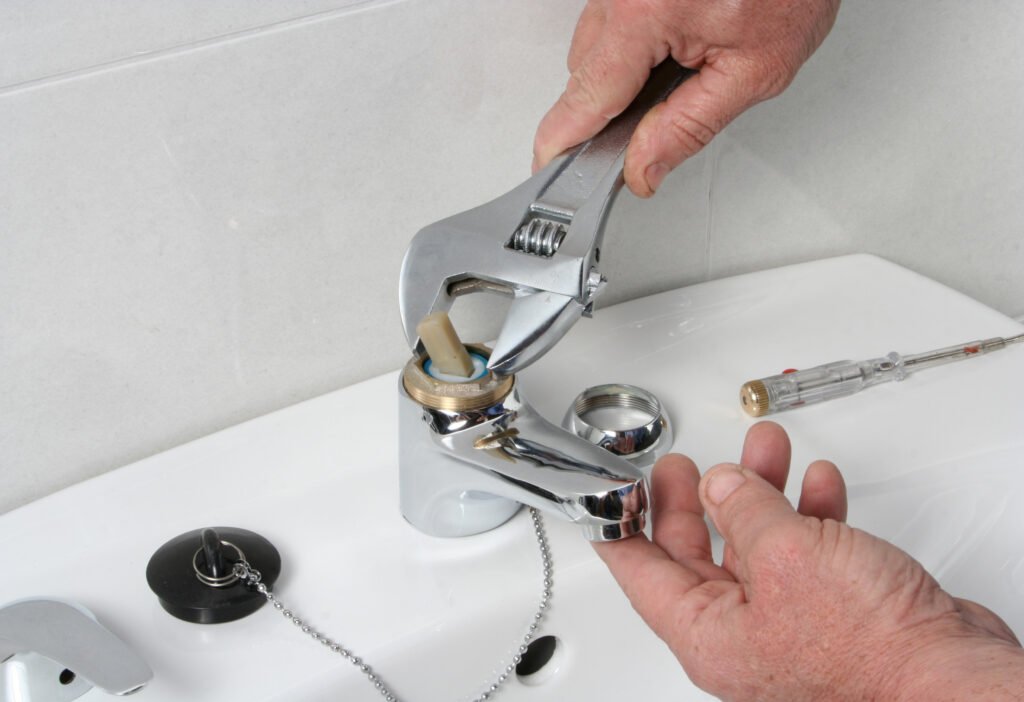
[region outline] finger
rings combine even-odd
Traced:
[[[742,73],[749,70],[742,63],[721,61],[705,63],[697,74],[686,81],[670,95],[668,99],[650,111],[641,121],[631,140],[625,159],[625,180],[630,189],[639,197],[648,197],[656,191],[667,174],[685,160],[696,154],[742,112],[768,96],[768,92]]]
[[[739,578],[738,561],[735,551],[730,544],[726,543],[723,548],[722,569],[735,578]]]
[[[571,74],[578,69],[583,59],[590,51],[604,30],[606,14],[604,3],[599,0],[589,0],[583,10],[575,28],[567,60],[568,68]]]
[[[838,468],[830,461],[815,461],[808,468],[804,476],[797,511],[801,514],[822,519],[831,519],[845,523],[847,515],[847,495],[845,482]]]
[[[541,168],[557,155],[595,135],[614,117],[623,111],[637,95],[648,77],[651,70],[665,55],[659,57],[658,52],[668,53],[664,48],[653,47],[624,33],[622,29],[606,26],[605,30],[571,76],[565,90],[540,123],[534,140],[534,170]]]
[[[653,540],[669,557],[695,572],[704,579],[715,580],[731,577],[712,562],[710,538],[698,492],[700,477],[698,469],[689,458],[676,454],[671,454],[659,460],[652,475],[653,507]]]
[[[702,479],[700,486],[701,500],[718,530],[735,551],[740,565],[753,550],[759,535],[798,516],[784,495],[753,471],[733,464],[721,464],[711,469]]]
[[[756,424],[748,429],[744,442],[740,460],[741,465],[756,472],[780,492],[784,491],[788,477],[791,460],[791,444],[788,436],[783,428],[774,422],[764,421]],[[738,574],[736,554],[731,545],[727,543],[724,548],[722,566],[727,572],[733,575]]]
[[[664,640],[671,640],[678,637],[678,628],[686,629],[698,612],[686,599],[688,594],[696,590],[707,581],[692,570],[675,561],[661,548],[641,534],[621,541],[593,543],[595,550],[605,563],[637,612],[654,632]]]
[[[784,492],[789,472],[791,457],[791,444],[788,436],[783,428],[774,422],[764,421],[754,425],[748,430],[745,438],[740,460],[741,465],[756,472],[780,492]]]
[[[670,454],[659,460],[655,466],[652,476],[653,510],[653,541],[676,561],[691,558],[710,559],[710,537],[703,518],[703,509],[697,493],[701,475],[692,460],[682,455]]]

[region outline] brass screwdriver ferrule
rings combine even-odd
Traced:
[[[760,417],[769,413],[770,405],[768,392],[764,383],[760,380],[754,380],[744,383],[740,390],[740,396],[741,406],[747,414],[753,417]]]
[[[404,389],[411,398],[428,408],[453,412],[459,412],[479,410],[496,405],[508,395],[514,384],[514,376],[498,376],[491,372],[477,379],[464,382],[451,382],[435,378],[426,372],[423,365],[429,358],[425,352],[416,356],[407,363],[403,371],[402,380]],[[482,345],[466,345],[467,350],[489,359],[490,349]]]

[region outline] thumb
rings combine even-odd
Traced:
[[[745,563],[760,536],[773,529],[800,518],[784,495],[755,472],[734,464],[722,464],[713,468],[702,478],[699,488],[701,501],[718,530],[737,555],[741,566]]]
[[[686,81],[671,94],[666,101],[653,108],[640,122],[631,140],[625,159],[625,181],[630,188],[638,197],[648,197],[656,191],[667,174],[687,159],[695,155],[742,112],[777,91],[749,80],[747,76],[722,72],[720,64],[704,63],[698,74]]]
[[[538,170],[563,151],[594,136],[627,107],[641,90],[652,68],[665,57],[658,47],[652,47],[627,33],[629,28],[606,27],[599,40],[595,40],[585,57],[572,60],[579,61],[562,94],[540,122],[534,139],[534,171]]]

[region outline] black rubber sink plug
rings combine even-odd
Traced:
[[[159,548],[150,560],[146,570],[147,581],[164,609],[177,618],[191,622],[205,624],[228,622],[247,616],[261,607],[266,601],[265,597],[234,576],[233,565],[243,559],[262,574],[262,582],[271,587],[280,574],[281,563],[279,554],[272,544],[260,535],[244,529],[228,527],[216,527],[191,531],[174,538]]]

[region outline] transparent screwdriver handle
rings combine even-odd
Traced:
[[[860,362],[846,360],[831,363],[804,370],[791,370],[775,376],[749,381],[742,386],[740,392],[741,406],[750,415],[756,417],[784,410],[850,395],[871,386],[892,380],[901,381],[911,372],[946,364],[955,361],[979,357],[989,352],[1005,348],[1010,345],[1024,343],[1024,333],[1006,338],[998,337],[975,341],[917,354],[903,355],[893,352],[884,357]]]
[[[803,370],[793,371],[745,383],[740,390],[741,404],[746,412],[755,417],[805,405],[817,403],[854,394],[870,386],[886,382],[903,380],[907,374],[902,357],[894,352],[884,357],[858,362],[850,360],[839,361]]]

